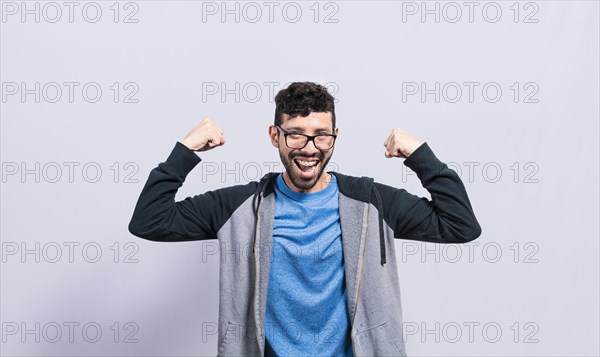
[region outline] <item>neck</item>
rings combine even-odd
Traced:
[[[320,191],[326,188],[329,183],[330,183],[331,179],[331,174],[324,171],[317,181],[314,186],[308,189],[303,189],[296,187],[293,183],[289,178],[287,172],[283,172],[283,177],[284,181],[289,188],[294,191],[304,193],[312,193]]]

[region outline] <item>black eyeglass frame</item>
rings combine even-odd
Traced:
[[[290,133],[285,130],[278,125],[275,125],[278,129],[282,131],[284,135],[284,141],[287,147],[291,149],[295,149],[300,150],[306,147],[311,140],[314,146],[318,149],[324,151],[331,150],[335,144],[337,138],[337,134],[318,134],[313,136],[305,134],[297,133]],[[288,143],[287,139],[289,135],[297,135],[306,137],[306,142],[302,147],[296,148],[291,147]],[[333,137],[333,141],[330,147],[326,149],[320,148],[315,141],[315,138],[324,136]]]

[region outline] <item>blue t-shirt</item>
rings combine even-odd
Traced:
[[[275,214],[271,260],[270,265],[265,327],[266,341],[266,356],[274,355],[285,356],[352,356],[349,316],[348,310],[342,247],[338,197],[339,193],[336,178],[332,174],[332,179],[325,189],[314,193],[299,193],[288,188],[280,174],[275,184]]]

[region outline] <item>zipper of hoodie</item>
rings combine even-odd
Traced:
[[[262,200],[263,196],[263,192],[259,192],[259,196],[256,211],[255,231],[254,238],[254,247],[255,269],[256,278],[255,279],[254,305],[255,311],[256,337],[259,349],[260,355],[264,355],[263,346],[261,342],[262,328],[260,321],[260,305],[261,307],[260,298],[260,254],[260,250],[257,246],[259,245],[260,237],[260,216],[259,212],[260,204]]]
[[[357,286],[355,290],[356,291],[354,305],[352,320],[352,327],[356,326],[355,325],[355,320],[357,312],[358,307],[358,303],[362,286],[362,280],[364,261],[365,248],[366,244],[366,240],[368,233],[368,218],[370,214],[370,204],[368,203],[365,205],[367,206],[366,215],[364,215],[362,223],[365,228],[361,236],[361,241],[359,249],[359,258],[357,270],[357,280],[356,284]],[[352,338],[352,342],[353,352],[356,351],[354,344],[354,338]]]

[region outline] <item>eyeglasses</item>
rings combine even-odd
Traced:
[[[286,145],[291,149],[303,149],[307,145],[309,141],[313,141],[313,143],[317,149],[322,150],[327,150],[331,149],[334,145],[337,135],[331,134],[322,133],[312,136],[304,134],[298,133],[290,133],[280,127],[281,126],[276,125],[277,128],[283,132],[285,140]]]

